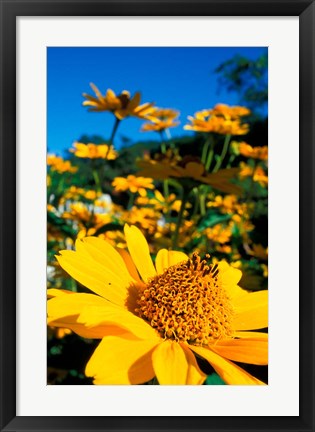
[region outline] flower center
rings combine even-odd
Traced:
[[[202,345],[207,344],[211,341],[232,336],[231,320],[233,312],[228,296],[221,283],[221,277],[217,265],[208,265],[206,260],[201,260],[198,254],[194,253],[192,258],[168,268],[161,274],[150,279],[137,302],[136,313],[160,333],[162,337]],[[211,257],[207,254],[206,258]]]

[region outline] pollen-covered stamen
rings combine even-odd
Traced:
[[[198,344],[207,344],[211,341],[232,336],[231,322],[232,316],[232,308],[226,292],[222,286],[220,273],[217,264],[209,265],[206,260],[201,260],[198,254],[194,253],[192,258],[168,268],[161,274],[150,279],[137,302],[136,313],[160,333],[162,337]],[[207,260],[211,256],[206,255]]]

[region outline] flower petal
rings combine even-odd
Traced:
[[[230,361],[223,358],[209,349],[203,347],[199,347],[190,345],[190,348],[196,353],[207,360],[212,366],[218,374],[227,384],[236,385],[265,385],[263,382],[254,377],[244,370]]]
[[[248,338],[245,339],[234,339],[218,341],[218,342],[210,346],[210,349],[217,353],[223,357],[233,361],[252,364],[259,365],[268,365],[268,339],[262,340],[252,340]]]
[[[105,306],[107,307],[99,306],[91,306],[83,309],[77,321],[77,322],[85,325],[86,327],[91,328],[105,327],[109,325],[118,327],[125,330],[126,332],[131,333],[140,339],[147,339],[154,340],[158,343],[160,339],[155,330],[142,319],[136,316],[130,312],[118,307],[110,305]]]
[[[242,272],[238,269],[231,266],[225,261],[218,262],[218,267],[222,285],[227,292],[229,297],[232,301],[239,296],[246,294],[248,292],[241,288],[237,285],[240,280],[242,276]]]
[[[155,262],[156,268],[158,274],[161,274],[168,268],[183,261],[188,260],[188,256],[184,253],[179,251],[169,251],[165,249],[160,249],[157,254]]]
[[[268,290],[254,292],[245,294],[247,295],[238,297],[233,303],[235,310],[235,315],[233,318],[233,328],[236,330],[251,330],[264,328],[268,327]]]
[[[103,338],[106,334],[115,335],[129,334],[129,331],[121,327],[110,326],[108,325],[105,329],[101,327],[87,328],[84,324],[78,323],[78,317],[83,310],[88,307],[97,306],[106,309],[108,305],[111,307],[110,303],[101,297],[92,294],[78,293],[70,293],[70,295],[60,295],[53,298],[47,302],[48,321],[47,321],[49,326],[69,328],[82,337],[87,338]]]
[[[123,259],[126,266],[132,278],[136,281],[141,284],[143,284],[140,278],[136,267],[130,255],[125,249],[119,248],[117,247],[116,249]]]
[[[76,249],[79,246],[85,251],[96,261],[100,264],[109,268],[115,269],[118,274],[125,279],[126,284],[133,282],[133,278],[131,278],[127,268],[124,260],[117,250],[113,246],[107,242],[99,238],[95,237],[86,237],[76,243]]]
[[[129,340],[121,337],[107,336],[100,343],[94,352],[86,367],[85,372],[87,376],[94,378],[94,384],[142,384],[148,381],[154,377],[154,373],[151,356],[156,343],[155,341],[141,340]]]
[[[244,338],[248,338],[254,340],[268,340],[268,335],[267,333],[247,331],[241,331],[237,332],[232,333],[235,337],[243,339]]]
[[[56,257],[62,268],[71,276],[79,282],[97,294],[120,306],[125,307],[125,302],[128,295],[128,283],[126,286],[126,280],[118,275],[115,268],[111,269],[101,265],[97,262],[85,252],[78,252],[65,250],[60,252],[60,255]]]
[[[148,278],[155,277],[156,273],[152,260],[150,256],[149,247],[147,242],[144,236],[138,228],[134,226],[128,226],[126,223],[124,230],[128,248],[133,261],[135,264],[143,280],[146,282]]]
[[[196,384],[200,384],[205,380],[205,375],[201,372],[193,355],[188,348],[183,348],[178,342],[167,340],[158,345],[155,349],[152,356],[153,366],[157,378],[160,385],[175,385]]]

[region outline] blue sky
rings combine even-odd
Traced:
[[[114,121],[112,113],[92,113],[82,106],[83,99],[82,92],[94,94],[88,83],[93,82],[104,94],[109,87],[117,93],[127,89],[132,95],[137,91],[141,92],[142,98],[141,102],[155,102],[158,107],[175,108],[181,112],[179,127],[171,129],[172,136],[178,136],[189,133],[182,129],[188,115],[192,115],[197,111],[211,107],[218,103],[226,103],[232,105],[237,103],[237,95],[228,93],[218,89],[218,78],[214,71],[217,66],[237,54],[256,60],[267,48],[240,48],[236,47],[220,48],[177,47],[145,48],[109,48],[52,47],[47,49],[47,99],[48,103],[47,120],[48,125],[47,140],[48,152],[61,154],[84,134],[91,135],[101,135],[106,139],[110,136]],[[122,135],[134,141],[159,139],[156,132],[139,132],[143,121],[133,118],[128,118],[121,122],[115,140],[115,147],[120,148]]]

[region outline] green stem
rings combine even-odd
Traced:
[[[199,190],[196,186],[196,188],[194,188],[194,192],[195,198],[194,207],[192,215],[192,219],[193,218],[197,215],[199,208]]]
[[[210,134],[204,144],[202,149],[201,162],[205,165],[207,157],[208,150],[210,146],[210,143],[211,139]]]
[[[134,194],[130,192],[129,193],[129,199],[127,207],[127,208],[129,211],[132,207],[134,203],[135,195],[136,194]]]
[[[206,212],[206,195],[207,194],[204,193],[200,194],[199,198],[200,204],[200,210],[201,216],[205,216]]]
[[[212,141],[210,148],[207,159],[205,166],[206,171],[209,171],[214,154],[214,146]]]
[[[95,167],[92,167],[92,172],[94,180],[96,187],[97,192],[103,193],[102,192],[102,190],[100,178],[97,170]]]
[[[163,137],[163,131],[159,131],[159,133],[161,141],[161,152],[162,154],[166,154],[166,150],[167,150],[166,144]]]
[[[231,154],[231,155],[228,162],[227,167],[228,168],[230,168],[232,164],[235,159],[236,156],[233,154]]]
[[[178,247],[178,240],[179,232],[182,222],[184,212],[187,201],[188,200],[189,192],[188,192],[184,190],[182,199],[181,206],[179,212],[175,230],[172,243],[172,248],[175,249]]]
[[[214,168],[213,173],[217,172],[220,168],[225,157],[227,152],[231,137],[231,135],[226,135],[225,140],[223,146],[222,152],[219,159],[218,160]]]
[[[163,183],[163,189],[164,197],[166,200],[169,196],[169,189],[168,180],[164,180]]]
[[[116,116],[116,120],[112,131],[112,133],[109,141],[110,145],[113,145],[114,138],[117,131],[118,127],[120,123],[120,118],[119,120]]]

